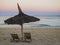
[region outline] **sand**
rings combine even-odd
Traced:
[[[30,32],[32,37],[32,42],[28,43],[29,42],[11,42],[11,35],[9,34],[13,33],[17,33],[20,39],[21,36],[21,32],[20,27],[1,27],[0,25],[0,45],[60,45],[60,27],[24,27],[24,32]]]

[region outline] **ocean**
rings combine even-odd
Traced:
[[[23,26],[29,27],[31,26],[36,27],[34,26],[38,27],[49,26],[58,26],[56,27],[60,26],[60,16],[34,16],[40,19],[40,21],[32,22],[23,24],[25,25]],[[4,23],[4,19],[5,20],[9,18],[14,16],[0,16],[0,26],[12,26],[11,24],[9,25]],[[15,26],[19,26],[15,24],[16,25],[12,25]]]

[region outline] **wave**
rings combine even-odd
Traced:
[[[33,24],[33,28],[35,26],[40,27],[46,26],[50,26],[52,25],[44,24],[36,24],[34,25]]]
[[[60,25],[55,25],[43,24],[36,24],[38,25],[33,25],[33,27],[60,27]]]

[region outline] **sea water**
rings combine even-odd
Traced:
[[[28,27],[33,26],[41,27],[44,26],[60,26],[60,16],[33,16],[39,18],[41,20],[39,21],[27,23],[24,23],[24,26]],[[14,16],[0,16],[0,26],[13,26],[11,24],[9,25],[4,23],[4,19],[5,20],[9,18]],[[19,26],[15,24],[14,26]]]

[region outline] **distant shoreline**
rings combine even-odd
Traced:
[[[14,28],[19,29],[21,29],[21,26],[0,26],[1,29],[5,29],[3,28],[8,29],[6,28],[12,29],[16,29]],[[23,29],[28,28],[26,29],[35,28],[33,29],[40,28],[38,29],[43,28],[57,28],[58,29],[59,28],[60,30],[60,25],[59,27],[53,26],[55,27],[23,27]]]

